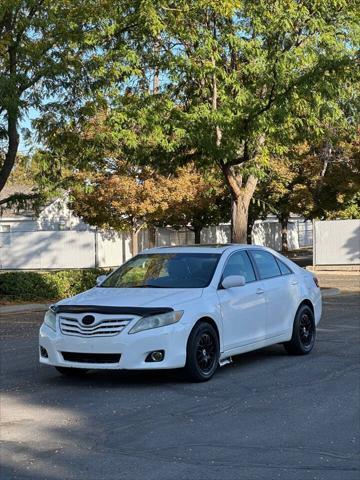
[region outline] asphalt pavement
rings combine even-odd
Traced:
[[[310,356],[289,357],[280,345],[236,357],[232,365],[221,368],[210,382],[200,384],[188,383],[179,372],[93,372],[80,379],[63,378],[52,368],[39,365],[37,357],[37,333],[43,314],[39,312],[0,314],[1,342],[1,479],[94,480],[166,480],[170,479],[225,480],[245,479],[356,480],[360,479],[359,438],[360,382],[359,369],[360,351],[359,296],[348,294],[325,298],[323,319],[319,327],[316,347]]]

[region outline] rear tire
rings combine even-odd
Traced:
[[[316,327],[313,313],[310,307],[306,305],[301,305],[296,314],[293,326],[293,331],[291,340],[283,344],[287,352],[292,355],[304,355],[310,353],[314,347],[316,336]]]
[[[88,370],[86,369],[75,368],[65,367],[55,367],[58,372],[65,376],[69,376],[74,377],[78,376],[78,377],[83,375],[86,374]]]
[[[214,374],[218,366],[220,352],[218,335],[213,326],[205,322],[201,322],[196,324],[189,337],[187,347],[187,358],[185,367],[185,371],[189,379],[196,382],[203,382],[209,380]]]

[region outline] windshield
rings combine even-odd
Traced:
[[[203,288],[209,285],[221,254],[199,253],[156,253],[154,254],[142,254],[135,257],[123,265],[107,278],[100,286],[103,288]]]

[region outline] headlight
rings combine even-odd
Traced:
[[[182,311],[175,311],[162,314],[150,316],[139,319],[135,325],[131,329],[128,333],[131,334],[137,333],[145,330],[157,328],[176,323],[180,320],[184,312]]]
[[[44,320],[44,324],[46,325],[53,330],[56,331],[56,315],[52,308],[50,306],[50,309],[45,313]]]

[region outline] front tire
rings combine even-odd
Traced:
[[[78,377],[83,375],[87,373],[88,370],[86,369],[75,368],[65,367],[55,367],[58,372],[65,376],[75,377],[79,376]]]
[[[316,336],[316,329],[314,315],[310,307],[306,305],[302,305],[298,310],[295,317],[293,328],[292,339],[288,342],[284,343],[284,347],[289,354],[296,355],[304,355],[310,353],[314,347]]]
[[[196,324],[189,337],[187,347],[187,358],[185,368],[186,375],[191,381],[202,382],[209,380],[214,374],[218,366],[220,352],[219,343],[219,339],[216,331],[213,326],[205,322],[201,322]]]

